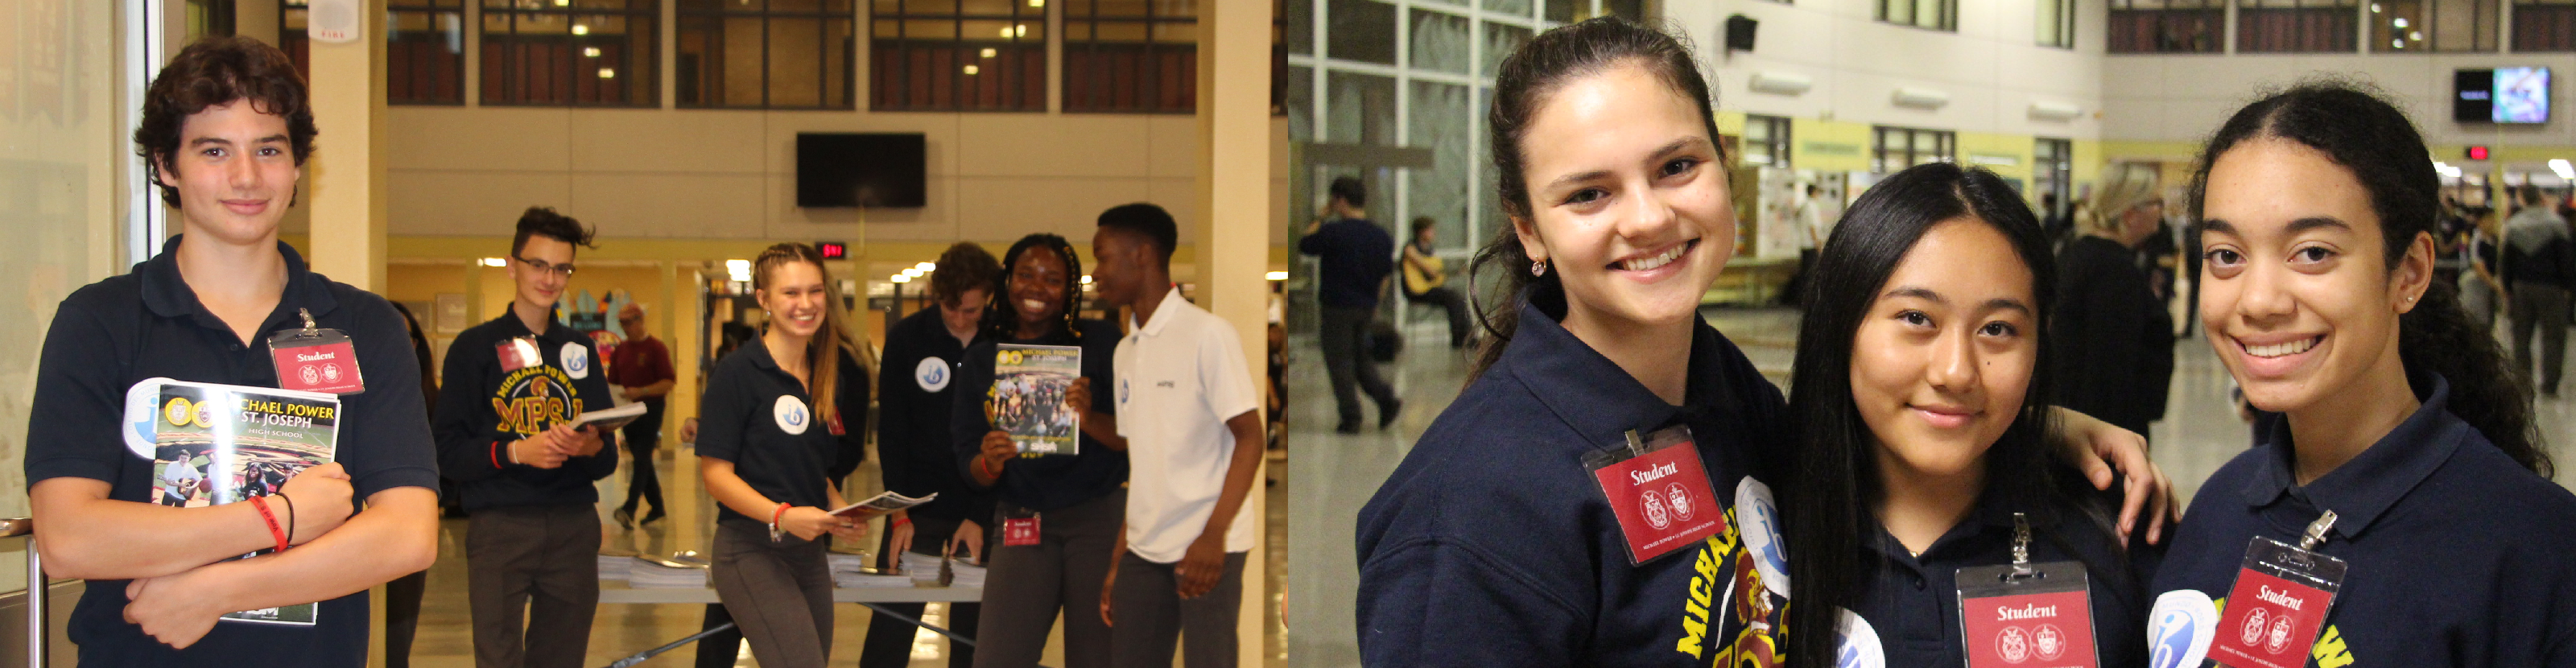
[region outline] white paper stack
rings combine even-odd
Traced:
[[[832,576],[836,587],[845,588],[885,587],[904,588],[913,587],[913,581],[907,576],[899,574],[872,574],[869,565],[873,560],[866,555],[833,553],[828,556]]]
[[[639,588],[703,588],[708,586],[708,567],[684,561],[657,560],[641,557],[630,560],[627,579],[630,587]]]
[[[630,567],[636,561],[633,554],[603,554],[597,555],[597,567],[599,579],[604,580],[622,581],[628,579]]]
[[[940,557],[907,552],[902,558],[907,574],[916,582],[924,585],[939,586],[942,565]],[[974,566],[963,560],[952,560],[948,567],[954,575],[950,586],[982,588],[986,571],[984,567]]]

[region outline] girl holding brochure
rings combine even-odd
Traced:
[[[754,263],[756,297],[769,316],[764,334],[721,360],[707,382],[697,443],[705,486],[720,506],[710,579],[761,666],[821,668],[828,658],[833,627],[832,588],[823,534],[857,542],[866,535],[861,519],[831,514],[847,504],[828,472],[838,447],[837,435],[864,429],[870,384],[859,343],[849,330],[841,299],[818,251],[802,243],[782,243],[765,250]]]
[[[1102,585],[1113,562],[1125,512],[1128,459],[1114,422],[1114,403],[1106,393],[1095,399],[1090,389],[1109,387],[1114,352],[1121,335],[1112,323],[1078,317],[1081,263],[1072,246],[1059,235],[1031,234],[1009,247],[980,332],[965,354],[952,387],[951,437],[960,466],[973,486],[994,489],[998,505],[991,526],[1001,530],[999,540],[988,543],[988,568],[975,659],[977,666],[1028,666],[1037,664],[1060,612],[1065,630],[1063,653],[1066,668],[1094,668],[1110,664],[1110,632],[1095,611]],[[1066,413],[1079,413],[1073,454],[1024,453],[988,415],[988,399],[996,382],[1001,344],[1080,347],[1079,377],[1067,391],[1050,399],[1022,393],[1022,411],[1051,400]]]

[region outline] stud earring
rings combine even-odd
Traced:
[[[1532,261],[1531,272],[1534,277],[1540,277],[1545,275],[1547,268],[1547,261],[1542,259]]]

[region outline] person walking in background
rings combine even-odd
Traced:
[[[630,529],[638,523],[635,513],[640,501],[650,504],[651,510],[640,519],[641,524],[649,524],[663,518],[667,509],[655,464],[654,454],[664,422],[666,397],[675,384],[676,377],[667,346],[651,335],[643,306],[631,303],[619,310],[618,318],[627,340],[615,349],[609,369],[612,383],[618,386],[626,400],[643,403],[647,414],[622,428],[621,435],[632,461],[627,499],[614,516],[621,525]]]
[[[1113,666],[1170,668],[1177,646],[1187,668],[1232,668],[1238,661],[1237,625],[1243,590],[1242,576],[1257,526],[1245,501],[1259,468],[1264,448],[1258,398],[1237,330],[1230,323],[1183,299],[1170,277],[1169,259],[1177,243],[1177,225],[1167,212],[1153,204],[1129,204],[1103,212],[1094,241],[1096,294],[1109,306],[1129,308],[1128,335],[1119,342],[1115,367],[1118,434],[1126,439],[1132,471],[1122,531],[1098,614],[1112,628]]]
[[[978,335],[979,321],[992,299],[1002,268],[991,254],[973,242],[957,242],[938,258],[928,284],[935,307],[918,311],[889,327],[882,362],[877,395],[880,407],[877,439],[884,482],[890,491],[917,498],[937,493],[934,501],[908,510],[909,525],[889,530],[880,549],[880,567],[898,567],[905,551],[934,555],[953,554],[962,559],[978,560],[987,555],[986,540],[995,505],[991,492],[970,486],[952,451],[951,412],[956,404],[953,389],[966,352]],[[861,668],[898,668],[908,664],[916,627],[886,615],[872,615],[859,659]],[[952,603],[948,616],[950,630],[968,637],[978,636],[979,603]],[[974,664],[975,648],[952,643],[948,664],[953,668],[966,668]],[[903,615],[920,619],[924,604],[889,603],[882,606]]]
[[[1791,222],[1795,226],[1799,252],[1799,264],[1782,291],[1781,302],[1795,304],[1804,298],[1807,283],[1813,279],[1811,269],[1818,259],[1818,250],[1831,235],[1831,221],[1823,209],[1821,186],[1811,183],[1804,186],[1805,195],[1792,210]]]
[[[1466,300],[1459,291],[1446,285],[1444,261],[1433,253],[1437,220],[1426,216],[1415,218],[1412,223],[1412,241],[1402,247],[1403,288],[1409,301],[1429,303],[1442,307],[1446,316],[1450,334],[1451,349],[1464,348],[1470,332],[1470,319]]]
[[[1364,390],[1377,405],[1381,430],[1394,422],[1403,404],[1368,356],[1366,341],[1385,279],[1393,269],[1394,243],[1388,232],[1366,218],[1367,189],[1357,177],[1337,177],[1329,187],[1330,197],[1324,215],[1308,225],[1298,246],[1301,253],[1319,257],[1320,340],[1339,413],[1338,433],[1357,434],[1363,421],[1358,393]]]
[[[2164,414],[2173,364],[2174,329],[2163,299],[2158,297],[2148,272],[2141,268],[2135,248],[2159,229],[2163,204],[2152,172],[2142,169],[2114,170],[2095,196],[2093,214],[2079,221],[2083,234],[2068,242],[2057,258],[2061,278],[2056,297],[2054,331],[2066,341],[2065,354],[2058,357],[2062,381],[2056,391],[2058,404],[2143,435]]]
[[[2526,185],[2516,190],[2521,208],[2506,224],[2504,269],[2515,366],[2527,390],[2537,382],[2538,392],[2554,399],[2557,395],[2564,367],[2571,284],[2576,284],[2576,242],[2572,242],[2567,222],[2558,215],[2538,187]],[[2533,351],[2537,333],[2539,352]]]

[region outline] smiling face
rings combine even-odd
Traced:
[[[757,291],[759,304],[770,314],[769,325],[792,338],[802,340],[812,337],[824,324],[828,302],[824,274],[818,265],[802,261],[777,262],[769,268],[764,287]]]
[[[1908,477],[1949,477],[1982,472],[1976,465],[2019,416],[2037,364],[2038,348],[2033,275],[2007,237],[1991,225],[1970,217],[1935,224],[1919,239],[1889,277],[1855,333],[1850,368],[1853,402],[1877,441],[1880,469]]]
[[[570,274],[562,270],[574,267],[575,247],[570,243],[543,235],[531,235],[516,256],[507,263],[515,288],[515,296],[522,303],[541,308],[551,309],[561,297],[569,282]]]
[[[1022,332],[1047,331],[1052,323],[1063,317],[1068,286],[1072,280],[1065,259],[1050,247],[1033,246],[1026,249],[1010,269],[1007,288],[1009,304]]]
[[[1091,271],[1094,292],[1102,302],[1115,306],[1131,305],[1143,297],[1144,290],[1141,259],[1147,244],[1139,242],[1135,235],[1113,228],[1104,227],[1096,231],[1093,241],[1094,262]]]
[[[186,118],[181,127],[179,148],[158,171],[159,182],[177,190],[186,231],[214,236],[230,243],[249,244],[272,238],[293,198],[300,175],[290,143],[288,124],[283,116],[260,112],[248,100],[237,100],[227,105],[211,106]]]
[[[1732,255],[1736,226],[1719,157],[1696,104],[1640,64],[1632,61],[1568,81],[1538,107],[1521,141],[1532,216],[1513,220],[1521,245],[1532,259],[1546,261],[1565,287],[1568,304],[1567,327],[1581,335],[1626,327],[1668,325],[1694,318],[1701,296]]]
[[[2400,318],[2429,284],[2430,238],[2418,237],[2396,272],[2388,267],[2381,227],[2368,193],[2352,172],[2313,148],[2287,140],[2265,137],[2245,141],[2217,157],[2209,170],[2203,206],[2201,313],[2207,338],[2252,405],[2273,412],[2298,413],[2373,379],[2404,378],[2398,346]]]

